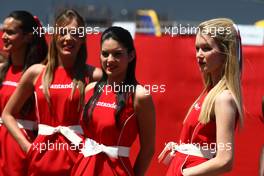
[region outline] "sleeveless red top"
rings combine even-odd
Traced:
[[[73,83],[72,70],[61,67],[57,67],[54,73],[53,81],[49,89],[50,96],[50,100],[51,104],[49,105],[44,95],[43,91],[42,82],[42,78],[43,72],[39,76],[37,81],[35,85],[36,97],[36,108],[38,119],[39,124],[47,125],[52,127],[63,126],[68,126],[79,125],[80,122],[81,108],[78,109],[80,96],[79,88],[76,88],[72,98],[71,95]],[[31,148],[27,155],[28,159],[30,160],[29,163],[28,175],[46,176],[47,175],[61,175],[65,176],[70,175],[71,170],[77,158],[79,152],[78,148],[73,146],[71,142],[60,133],[59,132],[49,135],[38,135]]]
[[[1,87],[0,88],[0,108],[1,114],[6,104],[16,88],[19,81],[22,75],[22,68],[15,68],[11,65],[7,72],[5,79],[3,82]]]
[[[2,84],[2,87],[0,87],[0,110],[2,114],[2,112],[9,99],[13,93],[16,88],[21,77],[23,72],[23,68],[21,67],[18,68],[11,65],[7,72],[5,79]],[[28,114],[24,116],[19,114],[17,114],[15,118],[26,120],[31,120],[35,121],[36,119],[34,108],[32,108],[33,112],[31,112]]]
[[[138,133],[138,129],[136,117],[134,113],[133,105],[132,96],[129,97],[126,105],[120,116],[119,126],[116,125],[115,117],[116,105],[116,99],[117,95],[113,92],[106,92],[106,85],[104,91],[97,102],[93,112],[92,117],[89,122],[90,123],[86,125],[85,120],[82,120],[82,127],[85,133],[85,137],[90,138],[94,140],[98,143],[103,144],[107,146],[120,146],[131,147],[131,146],[135,140]],[[85,157],[81,154],[79,155],[78,160],[74,167],[72,175],[78,176],[82,175],[91,176],[99,175],[104,176],[121,176],[134,175],[132,166],[128,157],[111,158],[106,153],[100,153],[92,156]],[[93,89],[88,91],[85,98],[85,102],[88,102],[94,91]]]
[[[203,124],[198,120],[201,109],[202,104],[206,95],[203,95],[197,102],[193,107],[186,120],[183,125],[183,127],[180,135],[180,139],[178,144],[200,144],[200,146],[216,147],[216,124],[215,120],[211,119],[209,123],[205,124]],[[177,151],[175,156],[170,164],[169,168],[166,175],[169,176],[182,176],[182,170],[185,168],[191,167],[199,164],[204,162],[208,160],[207,158],[197,157],[199,156],[188,155],[178,152]]]

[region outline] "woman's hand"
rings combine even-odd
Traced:
[[[26,142],[24,146],[22,146],[22,149],[27,155],[32,145],[30,142],[27,142],[27,144]]]

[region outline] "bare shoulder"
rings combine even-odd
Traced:
[[[4,64],[5,63],[0,63],[0,70],[1,68]]]
[[[235,120],[237,112],[238,111],[237,108],[234,98],[232,94],[229,90],[225,90],[218,95],[217,96],[215,100],[215,116],[219,124],[220,123],[225,123],[232,122],[232,124]]]
[[[140,85],[137,85],[134,100],[134,108],[139,125],[140,126],[141,132],[145,129],[146,131],[146,128],[153,129],[155,128],[155,108],[153,100],[149,90]],[[151,134],[154,134],[154,132],[151,132]]]
[[[45,65],[41,64],[35,64],[31,66],[27,69],[26,73],[27,72],[33,76],[37,76],[38,75],[42,72],[45,67]]]
[[[95,87],[95,86],[97,82],[93,82],[89,84],[88,84],[85,89],[85,92],[87,92]]]
[[[45,67],[45,65],[41,64],[33,64],[35,65],[30,66],[23,75],[22,79],[28,80],[29,81],[35,83],[35,82],[37,78],[38,77]]]
[[[100,68],[94,67],[93,74],[92,75],[93,81],[98,81],[102,78],[103,74],[102,70]]]
[[[138,85],[136,86],[135,97],[135,103],[139,103],[143,101],[150,102],[148,101],[152,102],[152,97],[149,90],[148,90],[144,87],[140,85]]]
[[[222,104],[226,104],[235,105],[234,97],[233,96],[230,90],[224,90],[224,91],[217,95],[216,97],[215,104],[217,105]]]

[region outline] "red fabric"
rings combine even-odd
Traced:
[[[82,126],[85,132],[85,136],[94,140],[100,144],[103,144],[107,146],[121,146],[130,147],[135,140],[138,133],[137,122],[136,118],[134,114],[133,105],[131,95],[124,110],[120,116],[120,127],[116,126],[115,118],[114,114],[116,109],[113,107],[107,107],[97,104],[102,103],[116,104],[116,94],[113,92],[106,92],[104,88],[104,91],[100,97],[94,110],[91,121],[87,125],[83,119],[82,122]],[[117,159],[108,157],[105,153],[101,153],[88,157],[84,157],[80,154],[77,162],[74,167],[72,175],[77,176],[112,176],[121,176],[134,175],[133,171],[132,166],[128,157],[120,157]],[[86,102],[89,100],[94,90],[91,90],[86,96]]]
[[[7,102],[14,91],[16,87],[14,84],[14,86],[10,85],[2,85],[2,87],[0,87],[0,108],[1,112],[2,112]],[[4,81],[11,81],[17,84],[19,81],[22,75],[22,68],[15,68],[12,66],[10,66],[9,70],[8,70]]]
[[[182,127],[182,123],[187,111],[191,104],[199,94],[203,87],[201,76],[196,62],[195,53],[195,36],[179,36],[173,37],[167,36],[157,37],[149,35],[141,35],[137,34],[135,37],[135,43],[137,51],[137,77],[140,82],[146,84],[166,84],[166,89],[165,93],[153,93],[153,97],[156,109],[156,151],[149,169],[146,175],[157,176],[166,174],[167,166],[157,162],[157,157],[164,147],[165,142],[170,141],[178,141]],[[264,64],[264,46],[243,46],[244,66],[242,79],[243,99],[244,107],[246,111],[244,126],[236,135],[235,152],[235,159],[232,172],[224,175],[233,176],[237,176],[258,175],[258,170],[260,150],[264,142],[264,132],[263,134],[264,125],[262,121],[261,108],[261,99],[264,94],[264,76],[263,72]],[[88,58],[87,62],[93,65],[100,67],[100,35],[87,35]],[[137,139],[131,150],[131,160],[133,164],[138,151],[139,144]],[[50,41],[50,37],[47,35],[48,41]],[[0,46],[3,46],[1,39]]]
[[[26,174],[26,167],[27,169],[25,154],[18,144],[10,134],[5,126],[1,125],[0,128],[0,175],[25,176]],[[10,97],[13,93],[16,87],[13,85],[3,85],[0,89],[0,111],[2,112],[6,104]],[[22,72],[22,68],[15,68],[11,65],[6,76],[5,81],[11,81],[14,83],[18,83],[19,79],[21,78]],[[16,119],[17,118],[25,120],[29,120],[36,121],[35,111],[32,111],[29,115],[23,116],[16,115]],[[21,129],[21,130],[25,136],[26,136],[29,141],[33,141],[34,137],[34,133],[32,131]]]
[[[0,176],[9,176],[7,175],[14,176],[26,176],[27,174],[27,160],[25,152],[21,149],[19,145],[10,134],[5,126],[1,126],[0,129],[1,149],[1,160],[2,158],[1,165]],[[21,129],[22,133],[26,136],[29,141],[32,142],[35,137],[35,133],[31,131],[27,130]]]
[[[187,168],[195,166],[200,164],[208,160],[208,159],[195,156],[190,156],[183,154],[179,152],[176,152],[175,155],[174,159],[171,162],[168,170],[166,174],[166,176],[183,176],[183,174],[182,172],[184,168]]]
[[[198,120],[202,105],[205,96],[202,96],[199,101],[195,104],[187,118],[185,122],[184,123],[180,136],[180,142],[184,144],[190,143],[204,145],[208,144],[209,145],[212,143],[216,143],[216,124],[214,119],[211,119],[209,123],[205,125],[206,124],[200,124]]]
[[[184,123],[181,133],[180,138],[180,142],[179,140],[178,145],[182,144],[186,144],[190,143],[196,145],[196,146],[200,145],[201,147],[205,147],[209,148],[214,149],[216,142],[216,124],[214,120],[212,119],[209,123],[205,125],[200,123],[198,120],[201,109],[202,103],[205,97],[204,95],[195,105]],[[203,162],[207,161],[209,159],[184,154],[177,152],[171,163],[168,170],[166,175],[169,176],[182,176],[182,171],[184,168],[188,168],[194,166]]]
[[[78,89],[76,89],[72,99],[70,97],[72,88],[67,86],[73,82],[71,77],[72,73],[70,69],[66,70],[62,67],[58,67],[54,74],[54,79],[51,86],[63,86],[67,85],[66,88],[50,88],[50,98],[52,106],[51,110],[45,98],[41,87],[40,86],[42,82],[42,75],[40,75],[35,86],[35,90],[37,95],[37,102],[39,121],[40,124],[44,124],[55,127],[59,126],[65,126],[78,125],[80,118],[80,111],[78,111],[79,99],[80,98]],[[31,148],[27,155],[29,162],[28,176],[39,176],[46,175],[53,176],[61,175],[65,176],[70,175],[70,173],[74,163],[78,156],[79,150],[70,143],[63,135],[59,133],[54,133],[56,134],[46,136],[44,135],[38,135]]]
[[[148,84],[166,85],[166,89],[165,93],[152,93],[156,109],[156,151],[149,169],[146,175],[156,176],[165,175],[168,167],[158,162],[157,157],[164,147],[167,141],[178,141],[182,127],[183,120],[190,106],[200,93],[203,88],[202,78],[199,71],[195,56],[195,36],[180,36],[172,37],[168,36],[156,37],[149,35],[141,35],[137,34],[135,37],[135,42],[137,53],[137,78],[141,83]],[[264,76],[263,72],[264,64],[264,46],[243,46],[244,63],[242,80],[243,98],[244,107],[246,112],[245,117],[244,127],[236,132],[235,153],[235,159],[232,171],[224,175],[232,176],[241,175],[239,176],[258,175],[258,170],[260,150],[264,142],[264,132],[263,134],[264,125],[262,121],[261,108],[261,98],[264,94]],[[88,35],[87,43],[89,56],[88,63],[100,67],[99,57],[100,45],[100,35]],[[131,155],[131,160],[134,161],[138,151],[139,145],[138,139],[132,148]]]

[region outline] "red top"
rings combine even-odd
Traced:
[[[120,116],[119,126],[116,125],[115,116],[114,114],[116,110],[116,99],[117,95],[113,92],[105,92],[106,88],[104,88],[104,91],[97,102],[93,112],[92,117],[89,121],[88,125],[83,119],[81,123],[85,134],[85,136],[94,140],[99,144],[103,144],[107,146],[120,146],[131,147],[131,146],[135,140],[138,133],[137,119],[134,113],[133,105],[132,96],[128,97],[127,103]],[[104,153],[100,153],[89,157],[84,157],[80,154],[78,160],[74,167],[72,175],[77,175],[75,176],[83,175],[90,176],[97,175],[108,176],[115,175],[121,176],[130,175],[134,175],[133,171],[132,166],[128,157],[111,158]],[[94,91],[93,89],[88,91],[85,98],[87,103]]]
[[[0,88],[0,108],[1,112],[2,112],[6,104],[16,88],[19,81],[21,77],[22,73],[22,68],[15,68],[11,65],[7,72],[5,79],[3,82],[1,87]]]
[[[113,92],[103,92],[98,100],[93,112],[91,120],[87,126],[82,118],[81,124],[85,134],[85,136],[105,145],[114,146],[112,145],[126,146],[130,147],[133,143],[136,137],[138,131],[135,116],[130,119],[129,118],[134,112],[132,101],[132,96],[129,97],[128,104],[124,109],[120,116],[120,125],[119,129],[116,125],[115,118],[114,114],[116,110],[116,99],[117,95]],[[85,101],[86,103],[90,98],[94,90],[91,90],[86,94]],[[124,128],[123,134],[121,134],[121,129]],[[129,123],[125,124],[127,119]],[[125,136],[129,134],[129,137],[125,137]],[[110,135],[108,135],[111,134],[111,138]]]
[[[190,144],[190,143],[202,146],[206,146],[209,148],[216,147],[216,123],[214,119],[211,119],[209,123],[205,124],[203,124],[198,120],[201,109],[202,104],[206,95],[203,95],[197,102],[192,109],[183,125],[178,145],[183,144]],[[197,157],[199,156],[188,155],[178,152],[176,152],[176,154],[171,163],[168,170],[166,175],[169,176],[183,176],[182,171],[184,168],[188,168],[199,164],[204,162],[208,160],[207,158]]]
[[[202,144],[208,145],[211,143],[216,143],[216,124],[214,119],[211,119],[209,123],[205,124],[203,124],[198,120],[199,118],[200,113],[203,100],[204,100],[205,96],[202,96],[194,106],[187,118],[183,126],[180,137],[180,142],[183,143],[187,143]]]
[[[23,73],[23,68],[21,67],[15,67],[12,65],[11,65],[7,72],[5,79],[2,83],[2,87],[0,87],[0,110],[2,114],[2,112],[9,99],[13,93],[16,88],[19,81]],[[22,116],[18,114],[17,113],[16,118],[27,120],[36,120],[35,113],[31,111],[31,113],[25,116]],[[33,106],[32,111],[34,108]]]
[[[81,106],[78,110],[80,95],[80,93],[77,87],[71,99],[72,88],[73,84],[72,71],[71,69],[66,69],[62,67],[57,67],[54,73],[54,77],[49,89],[50,96],[50,100],[51,104],[49,105],[44,95],[42,85],[42,80],[43,72],[39,76],[35,86],[36,96],[36,109],[38,116],[39,124],[43,124],[54,127],[61,126],[66,126],[79,125],[81,112]],[[27,157],[29,160],[28,175],[36,175],[40,176],[53,175],[57,175],[70,176],[71,170],[76,160],[79,153],[79,148],[74,146],[68,139],[59,132],[55,132],[54,134],[48,135],[38,135],[28,153],[27,152]]]
[[[37,81],[35,86],[35,90],[37,95],[37,107],[39,122],[40,124],[44,124],[52,126],[59,126],[59,125],[63,126],[78,125],[80,120],[81,108],[78,109],[80,95],[78,87],[76,88],[73,96],[71,100],[71,93],[73,84],[72,81],[72,73],[71,69],[65,69],[62,67],[58,67],[55,71],[53,81],[49,89],[50,96],[50,100],[51,104],[50,107],[44,95],[42,87],[42,78],[43,74],[40,75]]]

